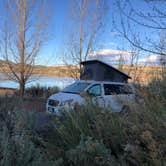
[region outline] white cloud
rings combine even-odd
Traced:
[[[93,60],[95,59],[100,60],[106,62],[110,64],[115,64],[119,63],[121,57],[125,63],[130,63],[133,55],[139,54],[135,51],[131,50],[118,50],[108,49],[104,49],[102,50],[94,51],[89,54],[89,60]],[[166,63],[166,56],[161,56],[154,54],[150,54],[152,55],[142,58],[138,59],[138,64],[157,65],[160,65],[162,61],[162,63]]]
[[[139,59],[139,62],[144,63],[149,62],[153,63],[157,61],[157,56],[155,55],[150,55],[150,56],[143,58]]]
[[[132,50],[126,50],[128,51],[123,50],[119,50],[107,49],[103,49],[105,50],[100,50],[92,52],[89,55],[89,60],[93,60],[96,59],[100,60],[114,64],[114,63],[118,63],[121,57],[125,62],[129,62],[131,60],[131,56],[135,54],[137,54],[137,52]]]
[[[157,55],[155,54],[151,54],[150,56],[143,58],[139,59],[139,63],[155,64],[160,64],[162,62],[166,62],[166,57],[164,56]]]

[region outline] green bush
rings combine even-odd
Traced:
[[[166,146],[165,142],[166,138],[166,114],[165,85],[163,80],[159,82],[154,82],[149,85],[144,87],[139,86],[138,92],[142,99],[130,106],[130,110],[118,113],[114,113],[110,110],[101,109],[96,105],[89,103],[85,106],[78,106],[73,110],[64,110],[63,115],[61,116],[50,116],[51,125],[47,127],[49,133],[40,133],[35,130],[36,118],[37,113],[30,112],[26,112],[22,110],[16,111],[19,102],[12,98],[0,99],[0,163],[2,165],[54,165],[73,166],[90,165],[117,166],[121,165],[126,166],[132,165],[137,166],[141,165],[160,166],[166,165]],[[161,89],[157,90],[157,85]]]
[[[73,165],[77,165],[82,166],[87,165],[85,166],[98,165],[106,165],[111,159],[111,154],[110,149],[109,151],[101,141],[95,140],[94,139],[90,137],[86,137],[82,136],[80,141],[78,145],[74,148],[67,151],[66,154],[66,158],[67,158],[69,163]]]
[[[36,133],[34,129],[35,125],[35,120],[36,118],[34,113],[30,112],[26,112],[22,110],[17,111],[15,106],[13,103],[15,100],[7,98],[3,99],[1,99],[0,118],[1,119],[0,124],[0,166],[27,166],[52,165],[59,165],[63,161],[59,160],[49,160],[46,158],[46,154],[45,150],[36,144],[34,140],[38,140],[39,138]],[[8,105],[5,104],[8,103]],[[3,105],[2,103],[3,100]]]
[[[81,158],[77,159],[80,153],[84,156],[84,150],[80,148],[81,136],[84,136],[84,138],[91,138],[94,142],[97,141],[102,142],[107,150],[111,152],[111,160],[109,160],[109,164],[118,165],[165,165],[165,152],[166,147],[165,143],[166,137],[165,133],[166,129],[166,124],[165,103],[162,99],[165,97],[162,94],[158,95],[154,95],[158,93],[157,89],[154,89],[151,85],[148,87],[142,87],[139,90],[140,94],[143,99],[141,102],[131,105],[130,111],[118,113],[114,113],[109,110],[102,109],[95,105],[91,104],[84,106],[79,107],[75,110],[66,111],[63,117],[53,117],[54,123],[54,130],[55,130],[52,134],[56,133],[54,138],[56,139],[52,142],[55,146],[63,149],[62,153],[65,161],[69,161],[66,158],[66,151],[68,152],[72,151],[74,155],[72,155],[72,161],[74,161],[74,165],[80,165]],[[93,157],[93,163],[95,163],[95,158],[92,153],[87,155],[92,159]],[[61,140],[60,143],[56,140]],[[89,160],[87,157],[87,163]]]

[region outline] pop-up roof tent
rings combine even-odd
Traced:
[[[81,65],[83,65],[82,70],[80,77],[80,79],[85,80],[105,81],[120,82],[128,82],[128,79],[131,79],[131,77],[119,70],[110,65],[105,62],[98,60],[89,60],[87,61],[81,62]]]

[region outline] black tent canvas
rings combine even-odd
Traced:
[[[98,60],[91,60],[82,62],[80,63],[83,65],[82,70],[80,77],[80,79],[85,80],[105,81],[120,82],[128,82],[128,79],[131,79],[131,77],[121,71],[106,63]]]

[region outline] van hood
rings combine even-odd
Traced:
[[[54,94],[49,97],[49,99],[56,100],[61,101],[59,102],[64,102],[68,100],[71,100],[72,98],[73,102],[76,102],[80,103],[84,100],[83,99],[80,95],[80,94],[67,93],[63,92],[59,92],[59,93]]]

